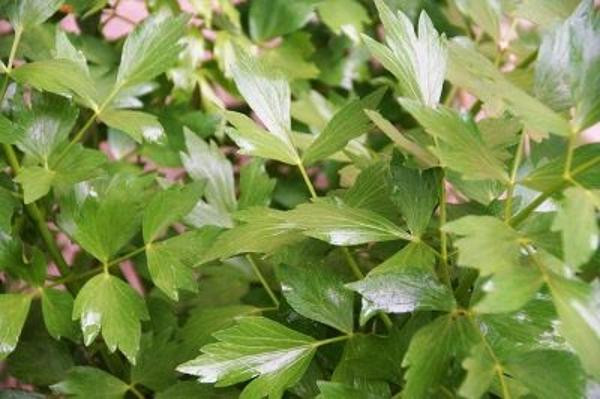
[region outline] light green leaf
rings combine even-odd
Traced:
[[[591,192],[580,187],[570,187],[564,191],[564,199],[559,210],[556,215],[552,227],[552,231],[560,231],[562,236],[562,242],[565,261],[570,268],[577,269],[588,261],[596,251],[600,242],[595,200]]]
[[[401,104],[425,129],[431,135],[439,140],[438,145],[429,149],[440,159],[443,165],[458,172],[466,179],[480,180],[485,179],[493,179],[507,182],[508,178],[502,159],[504,159],[504,150],[492,147],[485,142],[475,122],[466,117],[462,117],[455,111],[447,107],[439,106],[435,109],[427,107],[409,99],[400,99]]]
[[[162,140],[165,135],[164,129],[156,116],[145,112],[129,110],[115,109],[110,108],[104,110],[98,115],[98,119],[107,125],[124,132],[139,143],[144,140],[148,142],[157,142]]]
[[[309,164],[327,157],[344,148],[349,141],[358,137],[368,132],[371,128],[372,124],[368,116],[364,113],[364,109],[375,109],[378,105],[385,93],[386,88],[381,88],[362,99],[352,101],[335,113],[335,114],[323,130],[306,150],[302,156],[304,163]]]
[[[303,267],[291,266],[282,263],[277,269],[277,277],[281,284],[283,294],[290,306],[298,313],[303,316],[323,323],[349,334],[353,332],[353,293],[344,286],[342,278],[324,265],[307,265]]]
[[[315,399],[386,399],[392,396],[389,393],[383,397],[380,392],[369,392],[362,389],[338,382],[326,381],[316,381],[320,391],[320,393]]]
[[[534,395],[540,398],[557,399],[575,399],[584,397],[586,379],[580,363],[575,355],[566,351],[540,350],[524,353],[507,359],[505,363],[506,370],[515,378],[519,380]]]
[[[95,100],[97,96],[95,86],[90,76],[86,74],[76,62],[68,59],[48,59],[25,64],[17,68],[11,72],[11,76],[20,83],[25,84],[29,84],[38,90],[51,92],[57,94],[69,97],[76,96],[86,107],[95,108],[96,104]]]
[[[57,29],[55,39],[55,59],[67,59],[72,61],[78,64],[80,68],[85,74],[89,74],[89,70],[87,65],[87,61],[82,51],[75,48],[69,39],[67,35],[63,30]]]
[[[77,398],[104,399],[120,399],[124,397],[129,388],[126,383],[105,371],[97,368],[85,366],[77,366],[70,370],[65,380],[51,386],[55,392]]]
[[[570,280],[549,272],[547,281],[558,314],[560,319],[559,330],[577,354],[586,371],[596,378],[600,378],[600,287],[597,281],[589,285],[577,280]]]
[[[433,273],[436,258],[435,253],[428,245],[422,242],[411,242],[399,251],[374,268],[369,273],[370,276],[381,273],[390,273],[401,272],[406,268],[414,268]]]
[[[363,31],[363,25],[369,23],[370,19],[367,11],[359,1],[355,0],[330,0],[322,2],[317,5],[317,11],[324,24],[336,34],[344,33],[354,41],[358,41],[359,37],[358,34]]]
[[[515,11],[515,15],[529,20],[543,27],[548,27],[558,22],[567,18],[577,6],[580,2],[580,0],[524,0],[519,3]]]
[[[55,172],[43,167],[35,166],[22,168],[17,176],[14,180],[23,186],[24,203],[29,204],[46,195],[50,190],[52,182],[55,176]]]
[[[502,15],[501,2],[498,0],[455,0],[456,4],[462,13],[466,15],[477,25],[493,38],[496,43],[499,43],[501,38],[500,25],[500,19]]]
[[[442,227],[443,231],[463,236],[454,242],[459,251],[458,265],[477,268],[483,277],[510,269],[514,271],[514,267],[519,265],[519,259],[521,252],[521,239],[520,234],[499,219],[489,216],[476,216],[470,215],[446,224]]]
[[[155,195],[145,209],[143,217],[143,235],[145,244],[153,241],[170,225],[178,221],[191,211],[198,201],[203,191],[203,183],[192,183],[183,187],[177,186],[172,187],[160,192]]]
[[[191,268],[203,262],[203,257],[210,246],[215,240],[220,230],[212,227],[205,227],[199,230],[191,231],[163,241],[146,245],[146,254],[148,261],[148,269],[153,282],[160,289],[172,299],[176,301],[179,300],[178,289],[183,289],[194,292],[198,289],[195,276]]]
[[[74,303],[73,298],[69,292],[49,288],[42,290],[41,299],[42,311],[44,322],[49,333],[53,338],[58,339],[65,337],[75,341],[78,335],[77,328],[71,317]]]
[[[161,15],[148,18],[129,34],[123,47],[121,60],[116,81],[116,87],[121,88],[148,81],[163,73],[169,68],[174,65],[181,50],[179,40],[183,35],[188,18],[184,13],[176,17]]]
[[[0,187],[0,233],[4,232],[7,233],[11,231],[12,217],[15,211],[20,204],[20,201],[8,190]],[[2,259],[1,255],[0,259]]]
[[[274,135],[284,144],[287,149],[286,153],[292,155],[292,159],[299,160],[291,138],[290,95],[290,88],[288,82],[281,76],[268,69],[265,64],[236,46],[235,60],[231,66],[233,77],[239,91],[260,120],[266,127],[270,134]],[[251,142],[256,140],[258,132],[253,129],[251,136],[255,137]]]
[[[186,131],[185,134],[187,153],[181,153],[181,160],[186,170],[191,177],[196,180],[206,180],[205,196],[209,204],[216,206],[218,209],[227,212],[233,212],[237,207],[237,202],[235,196],[234,178],[232,165],[222,153],[213,141],[209,144],[190,131]]]
[[[412,240],[411,236],[401,228],[379,214],[364,209],[350,207],[338,199],[330,202],[322,201],[311,204],[303,204],[293,210],[286,213],[286,220],[297,228],[302,230],[305,235],[328,242],[333,245],[343,246],[364,244],[370,242],[394,240]]]
[[[177,370],[183,373],[198,376],[201,383],[217,383],[217,386],[228,386],[257,377],[246,386],[240,397],[242,398],[281,397],[285,390],[299,381],[309,364],[319,343],[311,337],[299,333],[263,317],[243,317],[236,326],[217,332],[215,336],[219,342],[207,345],[202,348],[202,355],[179,366]]]
[[[423,398],[435,395],[441,379],[448,370],[448,365],[453,357],[464,354],[465,348],[476,339],[476,333],[468,320],[461,316],[445,315],[439,317],[429,324],[422,328],[412,337],[408,350],[403,361],[403,366],[408,367],[405,376],[406,384],[402,392],[402,396],[408,398]]]
[[[3,115],[0,115],[0,143],[9,144],[14,144],[23,134],[22,129],[19,125],[14,123]]]
[[[308,22],[318,1],[314,0],[297,0],[292,2],[285,0],[256,0],[251,3],[249,14],[249,23],[250,35],[253,40],[261,42],[277,36],[281,36],[290,33],[299,29]]]
[[[185,217],[184,222],[189,225],[196,228],[200,228],[204,226],[213,226],[226,228],[230,228],[234,226],[234,223],[231,214],[226,210],[221,208],[216,204],[208,203],[200,199],[190,213]]]
[[[468,372],[459,389],[458,393],[463,397],[470,399],[480,399],[488,390],[496,374],[496,363],[483,342],[473,346],[469,357],[465,359],[462,363],[463,368]]]
[[[139,348],[141,332],[141,320],[149,320],[149,315],[143,298],[127,284],[121,280],[107,273],[101,273],[88,281],[79,292],[75,300],[73,310],[73,320],[80,319],[85,345],[89,346],[101,331],[104,342],[112,353],[118,348],[132,364],[135,364],[135,358]]]
[[[397,78],[402,95],[418,101],[428,106],[433,106],[438,103],[445,77],[447,60],[445,38],[437,33],[429,17],[425,12],[421,13],[418,23],[418,36],[416,35],[412,24],[409,18],[401,12],[394,13],[382,0],[376,0],[376,4],[386,33],[386,46],[378,43],[367,36],[362,36],[365,43],[374,57]]]
[[[433,212],[439,201],[439,196],[442,176],[438,169],[429,169],[425,170],[411,169],[403,165],[405,159],[396,151],[393,155],[387,179],[387,184],[390,188],[392,200],[399,210],[405,219],[410,232],[415,236],[419,236],[426,230]]]
[[[355,208],[361,208],[376,212],[390,218],[397,216],[392,202],[390,198],[390,191],[386,179],[388,170],[388,166],[387,162],[377,162],[367,167],[359,174],[354,183],[343,195],[343,199],[346,204]]]
[[[495,66],[492,62],[474,49],[472,43],[456,40],[449,43],[449,60],[448,79],[451,83],[468,91],[482,100],[493,109],[498,111],[505,108],[520,119],[526,128],[535,133],[544,135],[548,133],[552,133],[562,136],[569,136],[571,128],[566,120],[542,103],[511,83]]]
[[[236,226],[220,235],[210,250],[208,258],[213,259],[219,258],[223,259],[239,254],[248,252],[253,253],[264,253],[269,254],[281,247],[295,243],[304,239],[300,232],[299,228],[286,220],[288,216],[286,212],[265,208],[251,208],[245,211],[238,212],[237,215],[243,223]]]
[[[387,313],[406,313],[420,310],[433,311],[451,311],[456,305],[452,292],[444,285],[439,283],[431,271],[413,267],[409,267],[397,271],[379,272],[367,275],[364,279],[345,285],[349,288],[357,292],[362,296],[361,325],[365,324],[368,319],[379,311],[383,311]]]
[[[11,353],[16,348],[21,332],[29,311],[31,300],[31,296],[26,294],[18,293],[4,294],[0,295],[0,308],[3,310],[0,313],[0,359],[5,359],[7,355]]]
[[[276,184],[276,180],[269,177],[262,161],[258,159],[254,159],[249,163],[243,166],[240,171],[240,179],[239,183],[240,191],[238,206],[240,210],[256,206],[268,206],[270,202],[272,193]]]
[[[24,30],[43,23],[55,13],[62,4],[64,0],[9,0],[2,6],[5,7],[11,23],[13,27]]]
[[[240,148],[240,153],[275,160],[294,165],[298,164],[297,154],[294,148],[290,147],[286,141],[280,139],[279,136],[273,135],[266,131],[245,115],[231,111],[226,111],[225,116],[230,123],[235,126],[235,129],[226,129],[227,134]]]

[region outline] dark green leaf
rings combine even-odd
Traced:
[[[238,206],[240,210],[256,206],[268,206],[270,202],[272,193],[275,187],[276,180],[269,177],[266,171],[264,164],[261,160],[256,159],[242,167],[240,174],[240,179],[239,183],[240,191]]]
[[[70,371],[65,380],[51,387],[55,392],[77,398],[106,399],[119,399],[123,398],[129,387],[126,383],[103,370],[97,368],[85,366],[77,366]]]
[[[249,14],[249,22],[250,34],[253,39],[257,41],[264,41],[273,37],[287,34],[299,29],[307,23],[312,14],[317,1],[313,0],[299,0],[291,2],[284,0],[256,0],[251,3]]]

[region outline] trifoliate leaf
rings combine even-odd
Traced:
[[[349,141],[358,137],[368,132],[372,126],[370,119],[363,111],[366,109],[375,109],[378,105],[385,93],[386,88],[381,88],[362,99],[352,101],[338,111],[330,120],[323,130],[305,151],[302,156],[303,161],[308,164],[325,158],[344,148]]]
[[[328,269],[326,265],[307,265],[303,267],[291,266],[283,264],[277,268],[277,276],[281,284],[283,294],[290,306],[298,313],[303,316],[323,323],[349,334],[353,332],[353,293],[345,287],[340,276]]]
[[[143,221],[143,236],[146,243],[152,242],[162,233],[165,228],[181,219],[191,211],[198,201],[203,191],[203,183],[193,183],[183,187],[174,186],[156,194],[144,210]]]
[[[281,397],[285,390],[299,381],[311,361],[319,342],[310,337],[290,329],[263,317],[245,317],[240,319],[236,326],[217,332],[215,336],[219,342],[207,345],[202,348],[202,355],[179,366],[177,370],[183,373],[198,376],[201,383],[217,383],[217,386],[228,386],[257,377],[247,385],[241,395],[242,398]]]
[[[402,366],[409,367],[405,374],[406,384],[402,392],[402,397],[413,398],[422,398],[435,395],[442,378],[448,370],[448,365],[454,356],[465,354],[465,347],[476,340],[476,332],[468,320],[462,316],[447,315],[439,317],[429,324],[419,330],[412,338]]]
[[[161,141],[165,136],[164,130],[157,117],[149,113],[130,110],[114,109],[110,108],[102,111],[97,117],[108,126],[124,132],[138,143],[145,141],[152,143]]]
[[[379,214],[364,209],[351,207],[338,200],[330,202],[321,201],[311,204],[303,204],[292,211],[287,212],[286,220],[297,228],[302,230],[305,235],[328,242],[333,245],[345,246],[352,245],[358,245],[370,242],[394,240],[411,240],[411,236],[401,228]]]
[[[525,127],[536,133],[541,134],[553,133],[562,136],[568,136],[572,130],[566,120],[542,103],[511,83],[494,65],[491,61],[475,50],[471,44],[452,40],[449,45],[449,61],[448,78],[452,84],[467,90],[495,109],[505,107],[513,114],[521,119]]]
[[[100,332],[109,350],[113,352],[118,348],[132,364],[135,364],[135,358],[139,349],[141,332],[141,321],[150,319],[143,298],[127,284],[121,280],[107,273],[101,273],[88,281],[79,292],[75,300],[73,310],[73,320],[80,319],[85,346],[89,346]]]
[[[581,187],[570,187],[564,191],[564,199],[559,210],[556,215],[552,226],[552,230],[561,232],[564,256],[564,260],[570,268],[576,269],[589,260],[591,256],[595,253],[600,241],[596,210],[595,200],[591,192]]]
[[[424,106],[415,101],[407,99],[401,99],[401,104],[425,129],[430,135],[439,140],[437,146],[430,148],[445,166],[458,172],[466,179],[491,179],[503,181],[507,181],[508,177],[502,160],[504,156],[503,150],[491,147],[483,139],[482,135],[474,121],[462,117],[455,111],[442,105],[435,109]]]
[[[412,234],[419,237],[426,229],[434,210],[438,203],[441,184],[441,174],[438,169],[428,169],[423,171],[409,168],[403,165],[404,159],[399,153],[395,152],[391,161],[387,178],[387,182],[391,192],[390,195],[393,202],[398,208],[406,221],[409,229]]]
[[[31,302],[31,296],[26,294],[18,293],[12,293],[10,294],[4,294],[0,295],[0,308],[3,310],[0,313],[0,359],[3,359],[15,349],[24,324],[28,314]]]
[[[238,206],[240,210],[257,206],[268,206],[270,202],[272,193],[276,184],[276,180],[269,177],[267,173],[263,162],[259,159],[255,159],[243,166],[240,171],[240,179],[239,183],[240,191]]]
[[[240,148],[240,153],[275,160],[294,165],[298,163],[296,151],[287,142],[276,135],[271,134],[259,126],[253,121],[245,115],[231,111],[227,111],[225,115],[227,119],[236,129],[226,129],[228,135]]]
[[[235,60],[231,66],[233,77],[239,91],[260,120],[266,127],[268,131],[284,144],[287,154],[291,154],[298,164],[298,157],[291,138],[291,118],[290,114],[291,100],[290,88],[288,83],[284,78],[270,70],[259,60],[237,47],[235,53]],[[251,141],[256,141],[258,131],[252,131],[251,136],[256,136]]]
[[[105,371],[97,368],[85,366],[77,366],[70,370],[65,380],[51,386],[55,392],[77,398],[106,399],[121,399],[129,389],[129,385]]]
[[[418,37],[410,20],[403,12],[394,13],[382,0],[376,0],[376,4],[386,33],[386,46],[378,43],[368,37],[362,36],[372,55],[397,78],[402,95],[418,101],[427,106],[433,106],[438,103],[446,73],[446,64],[447,60],[445,38],[439,35],[429,17],[425,12],[421,13],[418,23]]]
[[[71,317],[73,309],[73,298],[69,292],[48,288],[42,291],[41,297],[42,311],[44,322],[49,333],[53,338],[58,339],[65,337],[75,341],[78,335],[77,328]]]
[[[277,36],[281,36],[295,31],[299,29],[307,23],[313,13],[314,8],[318,1],[312,0],[299,0],[291,2],[284,0],[256,0],[251,3],[249,14],[249,24],[250,34],[253,40],[261,42]]]
[[[186,130],[185,135],[187,153],[181,153],[182,162],[189,175],[196,180],[206,180],[205,196],[209,204],[214,205],[220,210],[231,212],[235,210],[237,206],[237,202],[235,196],[233,169],[231,164],[221,152],[213,141],[209,144],[191,132]]]
[[[443,230],[461,236],[455,243],[459,251],[458,265],[477,268],[483,277],[509,269],[514,270],[515,266],[519,265],[519,257],[521,253],[521,239],[520,234],[500,220],[490,216],[475,216],[471,215],[451,222],[442,227]]]
[[[184,13],[176,17],[170,17],[163,15],[148,18],[135,29],[127,38],[123,47],[121,60],[116,80],[116,87],[121,88],[148,81],[163,73],[176,62],[181,47],[178,41],[183,36],[188,17]]]
[[[362,280],[345,285],[349,288],[357,292],[362,296],[361,325],[365,324],[368,319],[379,311],[383,311],[387,313],[405,313],[419,310],[438,311],[451,311],[456,305],[451,291],[444,285],[440,284],[431,271],[410,267],[398,271],[380,272],[368,275]]]

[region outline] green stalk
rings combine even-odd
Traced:
[[[522,131],[518,146],[516,152],[509,183],[508,185],[506,201],[504,211],[504,219],[507,220],[511,219],[512,213],[513,197],[516,184],[517,173],[523,156],[524,143],[526,139],[526,136],[523,131]]]
[[[252,254],[247,254],[246,257],[252,267],[255,274],[258,278],[262,285],[276,307],[278,308],[280,304],[279,301],[269,285],[257,264],[257,263]]]

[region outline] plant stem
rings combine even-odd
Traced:
[[[449,272],[448,258],[447,241],[447,234],[442,228],[445,224],[447,219],[446,206],[447,197],[446,196],[445,180],[442,177],[441,182],[439,205],[440,243],[440,257],[442,269],[441,272],[445,284],[451,289],[451,282]]]
[[[302,163],[303,162],[298,162],[298,164],[297,164],[305,183],[309,191],[312,198],[313,199],[319,198],[318,197],[315,190],[313,185]]]
[[[506,201],[504,211],[504,218],[506,222],[511,218],[512,214],[512,210],[514,190],[516,183],[517,173],[522,159],[524,147],[524,143],[526,139],[526,134],[522,131],[518,146],[516,152],[509,183],[508,185]]]
[[[144,399],[145,397],[140,391],[136,389],[134,385],[130,385],[129,387],[129,391],[135,396],[139,399]]]
[[[279,307],[280,303],[276,296],[267,282],[257,264],[257,263],[252,254],[247,254],[246,257],[252,267],[255,274],[258,278],[267,293],[276,307]]]
[[[327,339],[318,341],[314,345],[317,347],[334,343],[347,340],[352,338],[354,336],[352,335],[342,335],[344,336],[340,336]]]

